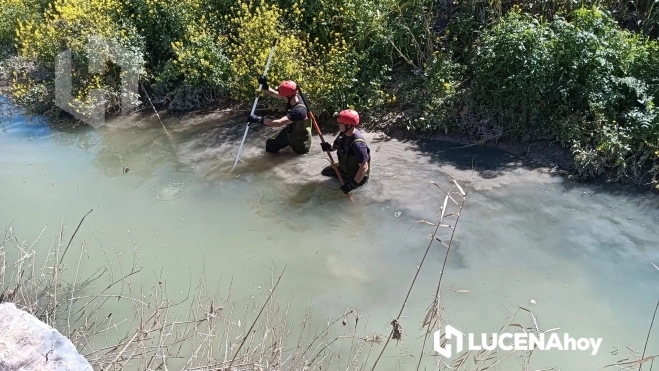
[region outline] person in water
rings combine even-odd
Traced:
[[[322,142],[321,147],[323,151],[337,151],[338,159],[338,169],[345,184],[340,189],[346,194],[363,185],[368,181],[370,173],[370,150],[365,140],[357,127],[359,123],[359,114],[355,111],[351,109],[345,109],[338,114],[337,121],[340,131],[339,135],[332,144],[326,142]],[[330,165],[322,170],[321,174],[332,177],[337,177],[334,167]]]
[[[305,106],[298,93],[298,88],[296,83],[290,80],[282,82],[276,90],[270,88],[265,76],[261,76],[258,80],[262,87],[264,92],[273,97],[283,99],[286,103],[287,114],[279,119],[270,119],[251,114],[248,119],[249,124],[257,123],[272,127],[280,127],[285,126],[278,134],[266,140],[265,150],[270,153],[276,153],[285,148],[290,146],[293,151],[298,154],[305,154],[309,152],[312,140],[311,131],[312,123]]]

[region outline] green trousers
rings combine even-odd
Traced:
[[[309,152],[311,144],[311,138],[310,131],[293,131],[287,126],[276,135],[266,140],[266,151],[272,153],[276,153],[282,149],[290,146],[293,151],[298,154],[305,154]]]

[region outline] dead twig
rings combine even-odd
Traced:
[[[93,210],[92,208],[88,213],[83,216],[79,224],[71,237],[69,242],[66,247],[60,259],[58,264],[61,265],[62,262],[70,245],[77,233],[79,229],[87,215],[89,215]]]
[[[641,359],[644,359],[647,346],[651,332],[652,327],[654,322],[657,311],[658,308],[659,310],[659,301],[658,301],[654,311],[653,315],[648,332],[642,355],[641,354]],[[641,366],[639,363],[639,371],[641,370]]]

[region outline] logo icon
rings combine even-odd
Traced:
[[[451,358],[452,354],[452,345],[448,344],[443,347],[441,345],[441,330],[437,330],[434,334],[434,350],[444,357]],[[463,333],[460,331],[449,325],[446,325],[446,333],[445,337],[447,340],[455,337],[457,342],[456,347],[456,354],[461,352],[463,349]]]
[[[132,50],[123,47],[116,42],[97,36],[89,36],[87,47],[88,69],[89,74],[104,73],[105,65],[108,60],[118,65],[121,69],[120,75],[121,79],[121,113],[125,114],[137,106],[138,83],[141,61],[141,57]],[[56,58],[55,81],[55,103],[58,107],[91,126],[97,128],[105,124],[105,111],[108,100],[107,93],[104,89],[91,89],[88,95],[91,105],[85,105],[76,101],[72,94],[72,51],[68,49],[58,54]]]
[[[507,351],[549,350],[553,349],[560,350],[570,350],[591,351],[591,355],[596,355],[600,347],[603,338],[573,338],[566,332],[562,337],[557,333],[542,332],[538,334],[523,332],[525,333],[495,333],[489,334],[483,333],[479,336],[473,333],[466,334],[467,342],[467,349],[471,351],[491,350],[499,349]],[[446,325],[445,330],[445,334],[446,344],[442,346],[441,330],[437,330],[434,334],[434,350],[442,356],[448,358],[463,351],[465,334],[450,325]],[[447,343],[454,338],[453,345]]]

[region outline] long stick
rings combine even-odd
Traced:
[[[259,313],[250,327],[250,329],[246,332],[244,337],[236,353],[229,364],[230,365],[226,368],[230,370],[232,365],[239,353],[245,342],[258,320],[258,319],[269,301],[277,287],[286,269],[287,265],[286,265],[283,270],[278,279],[276,283],[268,296]]]
[[[320,130],[315,117],[309,107],[302,91],[301,87],[298,86],[298,90],[305,106],[312,120],[313,125],[323,144],[325,141]],[[334,161],[330,151],[326,151],[327,154],[330,160],[331,164],[335,171],[337,175],[342,187],[344,184],[342,177],[339,171],[337,166]],[[353,203],[354,201],[349,193],[345,195],[347,195]]]
[[[243,147],[249,128],[250,124],[248,123],[245,130],[241,143],[240,147],[236,156],[236,159],[232,168],[231,171],[235,168],[239,160]],[[272,56],[274,52],[275,47],[277,40],[275,39],[272,44],[270,52],[264,71],[263,76],[266,75],[270,65]],[[259,86],[252,109],[250,115],[254,114],[259,98],[259,94],[262,89],[262,85],[260,83]]]
[[[144,86],[140,82],[140,85],[142,88],[149,101],[151,106],[154,111],[166,134],[170,139],[171,140],[172,138],[165,127],[158,113],[149,96]]]
[[[655,317],[657,312],[657,309],[659,309],[659,302],[658,300],[653,316],[648,333],[645,344],[641,359],[642,361],[645,357],[645,353],[649,339],[651,332],[652,326],[654,322]],[[639,365],[639,371],[641,370],[642,364],[641,362]]]
[[[66,253],[79,229],[82,224],[87,216],[94,210],[92,208],[88,213],[83,216],[79,224],[73,234],[62,255],[59,261],[58,265],[61,265],[62,262]]]

